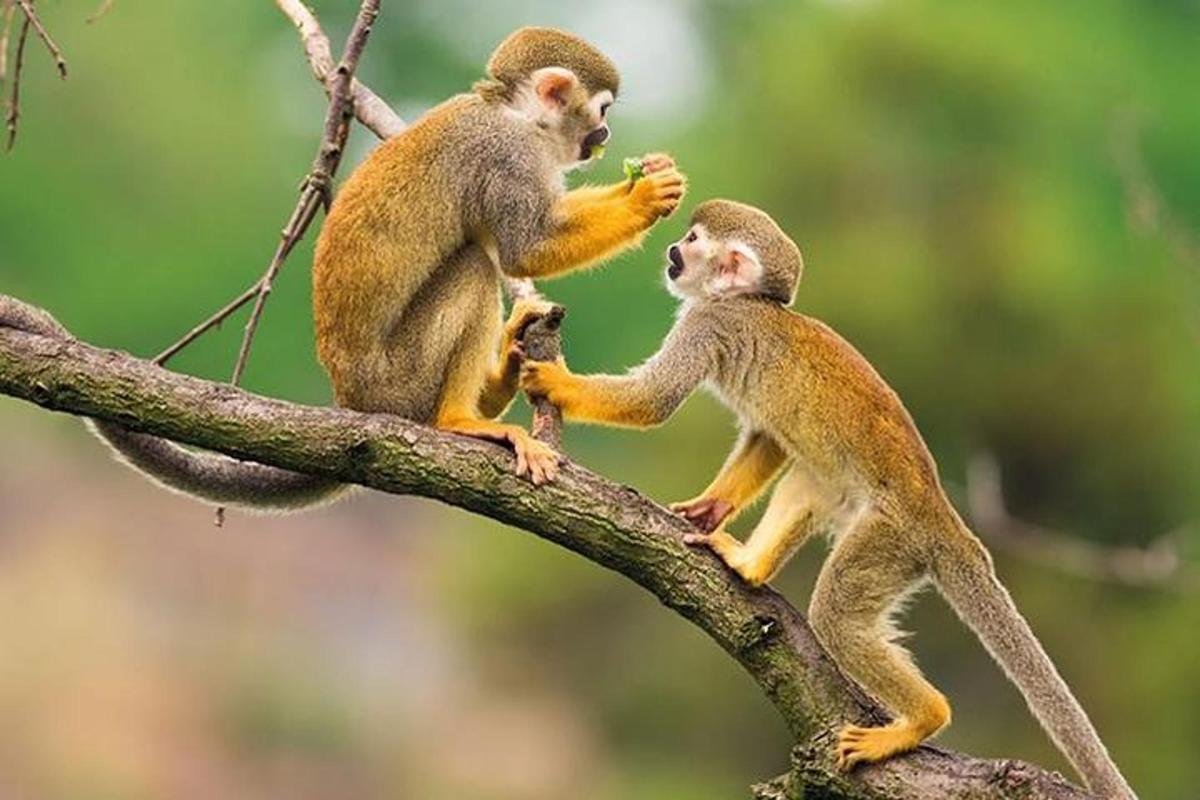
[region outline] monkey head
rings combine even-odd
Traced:
[[[751,206],[728,200],[709,200],[698,206],[693,213],[687,235],[668,248],[667,287],[680,298],[710,298],[738,295],[759,295],[787,306],[792,302],[803,270],[803,261],[798,247],[765,212]]]
[[[571,34],[551,28],[527,27],[513,32],[496,48],[487,65],[488,78],[476,84],[475,90],[487,100],[503,102],[530,119],[548,135],[561,164],[571,166],[591,160],[611,135],[606,120],[607,111],[615,100],[619,85],[619,74],[610,59],[587,42]]]

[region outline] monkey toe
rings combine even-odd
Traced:
[[[862,763],[871,763],[881,761],[898,754],[912,750],[920,744],[924,737],[915,726],[905,722],[901,722],[881,727],[866,727],[847,725],[839,733],[836,748],[837,768],[847,771]]]
[[[546,445],[531,438],[521,437],[520,442],[513,442],[517,460],[517,474],[523,477],[528,477],[533,484],[538,486],[555,480],[559,473],[561,456],[558,452]]]

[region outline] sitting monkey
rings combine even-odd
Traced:
[[[653,223],[673,212],[685,194],[685,180],[669,157],[655,153],[643,159],[644,177],[565,191],[563,173],[593,159],[610,135],[606,117],[618,91],[619,73],[608,57],[582,39],[557,29],[531,27],[517,30],[498,45],[474,90],[448,99],[376,149],[349,177],[335,199],[315,247],[313,297],[318,356],[330,377],[338,405],[359,411],[391,413],[447,431],[504,443],[515,451],[516,471],[538,484],[555,478],[560,456],[518,426],[495,421],[515,395],[520,354],[517,336],[525,323],[545,309],[538,303],[518,302],[507,325],[502,320],[501,275],[540,279],[587,267],[639,243]],[[254,509],[292,510],[337,498],[346,487],[327,480],[210,453],[201,453],[97,419],[91,426],[124,461],[166,487],[211,502]],[[38,326],[35,332],[56,335],[60,327],[19,309],[0,306],[0,325]]]
[[[664,422],[699,384],[706,383],[739,416],[743,432],[715,481],[698,497],[673,507],[705,532],[688,536],[687,543],[707,546],[750,585],[765,584],[815,531],[827,534],[834,544],[812,595],[809,618],[818,637],[842,669],[891,711],[895,721],[883,727],[844,726],[838,737],[837,758],[843,768],[909,751],[948,724],[951,710],[946,698],[922,677],[908,653],[897,644],[892,617],[908,594],[931,580],[1020,689],[1036,717],[1095,793],[1108,799],[1135,797],[1084,713],[994,573],[990,555],[957,514],[942,489],[933,459],[900,400],[862,355],[826,325],[788,310],[802,272],[802,256],[793,241],[762,211],[734,202],[714,199],[697,207],[686,236],[668,249],[668,286],[683,302],[678,319],[658,353],[625,376],[575,375],[562,363],[525,362],[521,386],[559,406],[567,419],[642,428]],[[783,472],[759,524],[744,544],[723,529],[779,473]]]

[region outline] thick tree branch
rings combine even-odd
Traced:
[[[877,722],[885,715],[842,675],[821,648],[802,615],[775,591],[747,589],[710,555],[689,550],[680,542],[688,524],[634,491],[568,462],[557,482],[536,488],[513,474],[510,454],[495,445],[446,434],[394,417],[303,406],[256,396],[230,386],[176,374],[126,354],[0,327],[0,392],[58,411],[106,419],[137,430],[267,464],[359,484],[387,492],[428,497],[510,524],[563,546],[633,580],[695,624],[742,664],[772,701],[798,741],[789,775],[756,789],[759,797],[798,797],[801,789],[824,797],[881,800],[978,800],[982,798],[1034,798],[1083,800],[1091,796],[1056,775],[1018,762],[982,760],[925,746],[911,755],[844,775],[832,768],[832,732],[844,721]],[[17,303],[0,295],[0,311]]]

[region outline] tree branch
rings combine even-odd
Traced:
[[[1184,561],[1176,545],[1177,531],[1165,533],[1154,539],[1148,547],[1109,546],[1041,526],[1013,516],[1005,503],[999,464],[992,453],[981,452],[972,456],[967,465],[965,498],[968,515],[980,533],[996,548],[1002,548],[1033,562],[1094,581],[1104,581],[1127,586],[1161,588],[1185,592],[1200,591],[1200,574],[1194,566]]]
[[[854,800],[969,800],[1032,797],[1054,800],[1084,800],[1092,796],[1056,775],[1019,762],[983,760],[926,747],[904,757],[842,775],[832,765],[833,731],[846,720],[867,723],[883,721],[886,715],[843,676],[819,645],[803,616],[782,597],[769,589],[753,590],[734,578],[713,555],[691,551],[680,540],[690,530],[686,522],[636,492],[569,462],[557,482],[537,488],[514,475],[511,455],[496,445],[439,432],[395,417],[297,405],[253,395],[231,386],[179,375],[123,353],[0,327],[0,391],[52,410],[105,419],[136,430],[271,465],[371,487],[388,493],[425,496],[524,529],[630,578],[704,631],[748,671],[778,710],[798,742],[789,774],[755,790],[759,798],[799,797],[801,791]],[[28,317],[30,308],[0,294],[0,318]]]
[[[329,41],[314,14],[301,0],[276,0],[276,4],[297,28],[314,76],[325,88],[327,95],[332,95],[335,66]],[[366,127],[383,140],[401,133],[406,127],[405,122],[387,103],[369,88],[356,79],[351,82],[350,92],[353,102],[355,117]]]

